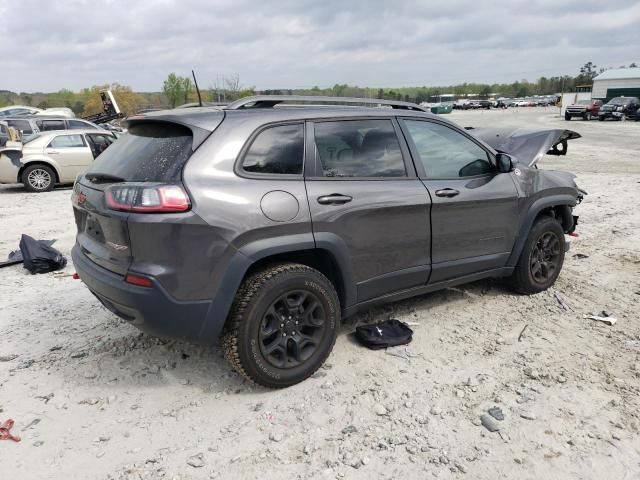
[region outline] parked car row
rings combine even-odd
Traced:
[[[550,106],[556,103],[555,97],[541,97],[539,98],[517,98],[513,99],[507,98],[500,98],[496,100],[464,99],[458,100],[453,103],[453,108],[462,110],[475,109],[505,108],[510,107],[523,107],[546,106]]]
[[[586,100],[581,100],[576,103],[566,107],[564,117],[568,121],[575,117],[579,117],[585,120],[592,120],[597,118],[600,122],[607,119],[622,120],[628,119],[638,121],[640,121],[640,99],[637,97],[615,97],[605,104],[600,100],[596,99]]]

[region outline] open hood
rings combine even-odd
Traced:
[[[567,151],[567,141],[582,137],[577,132],[564,129],[542,129],[520,128],[515,129],[501,128],[471,128],[468,132],[496,150],[511,155],[521,162],[531,166],[535,165],[544,154],[556,155],[565,155]]]

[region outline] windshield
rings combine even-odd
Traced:
[[[611,105],[625,105],[630,103],[631,102],[631,98],[627,97],[628,98],[618,97],[614,98],[608,102]]]
[[[589,100],[580,100],[575,104],[580,105],[588,105],[592,102]]]
[[[32,135],[27,138],[26,138],[23,136],[22,142],[24,146],[25,145],[29,143],[31,143],[40,138],[40,136],[39,134],[36,134]]]
[[[183,167],[192,152],[192,132],[184,126],[168,123],[144,123],[131,126],[127,133],[123,135],[101,154],[86,173],[87,177],[106,174],[131,182],[172,182],[180,180]]]

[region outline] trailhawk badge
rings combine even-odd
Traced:
[[[124,245],[117,244],[109,241],[105,242],[112,248],[117,251],[123,251],[128,249],[128,246]]]

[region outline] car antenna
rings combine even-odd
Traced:
[[[198,95],[199,105],[201,107],[203,106],[202,102],[201,95],[196,78],[194,70],[192,68],[192,74],[194,81],[195,87]]]

